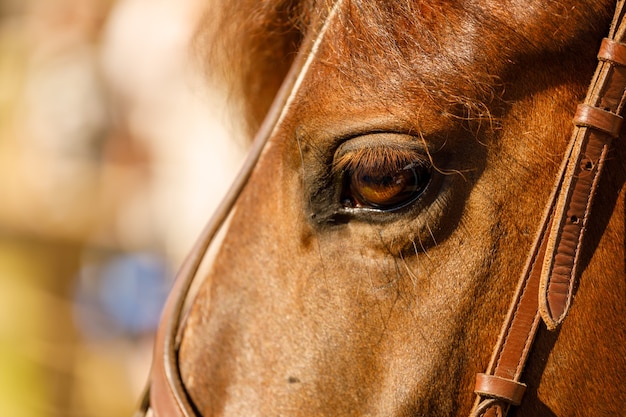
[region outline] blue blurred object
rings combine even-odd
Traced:
[[[125,253],[86,263],[82,269],[77,284],[75,314],[78,326],[87,337],[96,339],[118,337],[121,333],[132,337],[154,332],[158,324],[160,314],[170,286],[168,279],[170,269],[164,259],[152,253]]]

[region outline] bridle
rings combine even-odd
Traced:
[[[570,308],[579,272],[581,247],[583,242],[593,200],[604,166],[607,153],[613,139],[619,137],[622,121],[621,115],[626,101],[626,44],[622,43],[626,32],[624,1],[618,1],[613,21],[607,38],[603,39],[598,55],[599,62],[583,104],[579,105],[573,120],[575,127],[552,193],[545,211],[539,232],[532,248],[486,372],[477,375],[475,389],[477,397],[471,416],[506,416],[510,405],[520,405],[526,386],[519,380],[541,320],[549,330],[556,330],[565,318]]]
[[[203,260],[212,242],[226,221],[263,152],[269,139],[280,124],[301,84],[303,79],[315,57],[328,27],[344,1],[337,0],[320,28],[313,28],[305,39],[258,132],[238,175],[189,254],[178,273],[172,289],[161,314],[161,320],[156,334],[152,367],[147,387],[134,417],[152,416],[161,417],[194,417],[199,415],[193,407],[184,388],[178,368],[177,352],[181,339],[181,332],[184,327],[184,318],[185,300]]]
[[[623,108],[626,103],[626,45],[625,0],[618,0],[615,13],[608,37],[603,40],[598,56],[599,62],[583,105],[579,105],[574,118],[574,131],[536,237],[487,369],[476,377],[475,393],[477,397],[470,416],[505,416],[511,405],[520,405],[526,385],[521,382],[522,373],[541,320],[549,330],[556,330],[569,312],[580,271],[580,254],[594,196],[612,140],[620,135]],[[166,417],[194,417],[198,415],[187,395],[179,373],[177,355],[184,323],[185,300],[209,246],[224,223],[262,154],[268,140],[278,126],[316,53],[330,21],[341,5],[338,0],[321,28],[303,41],[303,45],[256,137],[238,176],[182,266],[163,311],[156,337],[150,381],[135,417],[145,416]]]

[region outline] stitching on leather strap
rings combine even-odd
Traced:
[[[614,138],[619,137],[623,120],[622,117],[614,113],[586,104],[579,104],[573,120],[574,125],[596,129],[608,134]]]
[[[526,388],[525,384],[509,379],[503,378],[493,375],[489,375],[482,373],[476,374],[475,392],[484,396],[501,400],[513,405],[519,405],[521,401]]]
[[[600,174],[607,148],[605,144],[606,135],[592,133],[583,147],[572,156],[568,168],[567,180],[563,186],[569,191],[566,198],[557,205],[559,224],[553,227],[549,239],[549,247],[553,249],[546,257],[542,274],[540,301],[539,305],[541,314],[549,330],[554,330],[563,321],[569,310],[571,304],[573,289],[576,281],[578,261],[581,246],[583,242],[591,205]]]
[[[537,310],[538,301],[539,277],[542,263],[545,253],[546,241],[543,237],[551,222],[552,206],[544,214],[541,231],[537,236],[532,255],[529,259],[517,289],[504,326],[486,374],[509,380],[519,381],[520,377],[540,320]],[[482,399],[486,395],[476,392],[478,396],[474,408],[474,416],[483,416],[487,417],[506,416],[509,406],[503,406],[502,401],[491,401]],[[550,200],[554,202],[556,190]]]
[[[608,147],[613,139],[619,136],[621,128],[622,118],[620,114],[624,106],[626,86],[626,66],[617,66],[611,61],[600,61],[584,104],[578,107],[574,121],[577,126],[573,136],[573,145],[567,155],[568,165],[564,173],[563,184],[556,206],[554,223],[549,233],[549,244],[542,272],[539,308],[543,319],[550,331],[556,329],[565,318],[571,305],[574,287],[579,274],[578,255],[584,239],[587,221]],[[625,28],[621,23],[618,32],[623,38]],[[622,12],[624,2],[619,2]]]
[[[541,223],[539,232],[524,270],[487,370],[486,374],[479,374],[476,379],[476,401],[471,413],[472,417],[486,417],[505,416],[511,403],[507,398],[521,401],[522,389],[517,385],[526,362],[541,317],[549,329],[555,329],[566,316],[572,300],[572,293],[578,273],[578,258],[594,193],[597,187],[609,146],[613,138],[619,136],[622,120],[620,115],[626,104],[626,45],[619,42],[626,36],[625,9],[626,0],[618,0],[612,25],[608,36],[618,41],[605,40],[598,54],[600,61],[593,78],[584,105],[579,106],[574,119],[575,129]],[[529,297],[527,293],[537,287],[536,297]],[[520,341],[526,341],[522,347]]]
[[[538,276],[545,252],[545,243],[543,243],[538,252],[532,259],[532,265],[516,299],[510,322],[508,326],[502,342],[503,347],[498,354],[497,361],[493,370],[493,373],[501,376],[504,375],[512,377],[519,376],[523,367],[525,357],[532,342],[534,334],[525,334],[526,338],[522,341],[516,331],[529,325],[530,321],[529,313],[531,309],[536,308],[538,303],[537,298]],[[536,326],[537,316],[533,320],[532,328]],[[513,356],[510,352],[514,352]]]
[[[549,245],[543,267],[539,308],[543,319],[549,329],[555,330],[565,318],[572,303],[573,289],[580,274],[578,261],[580,250],[583,244],[587,221],[609,146],[613,138],[619,137],[622,119],[621,114],[626,104],[626,46],[622,41],[626,35],[624,0],[617,1],[615,16],[607,40],[602,41],[602,47],[599,53],[600,61],[585,100],[585,105],[579,106],[574,121],[577,126],[573,137],[574,145],[571,153],[566,157],[569,161],[564,180],[563,187],[556,205],[555,222],[549,233]]]

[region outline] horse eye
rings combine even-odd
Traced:
[[[399,160],[394,163],[388,160],[375,164],[361,164],[357,161],[353,168],[344,171],[344,182],[342,194],[342,204],[349,208],[370,208],[382,210],[391,210],[403,207],[415,201],[422,193],[430,181],[430,172],[429,165],[420,160],[411,162]]]

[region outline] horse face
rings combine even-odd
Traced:
[[[558,26],[548,18],[556,6],[521,5],[537,13],[522,22],[516,11],[451,3],[389,5],[344,1],[326,16],[328,25],[294,95],[234,209],[216,259],[189,314],[180,353],[182,376],[194,403],[203,415],[356,415],[389,416],[412,415],[447,416],[468,413],[474,376],[486,363],[540,219],[570,128],[571,112],[583,94],[593,66],[593,53],[548,55],[581,40],[581,34],[560,33],[543,45],[539,39]],[[604,18],[599,4],[593,17],[600,22]],[[571,20],[582,17],[570,9]]]

